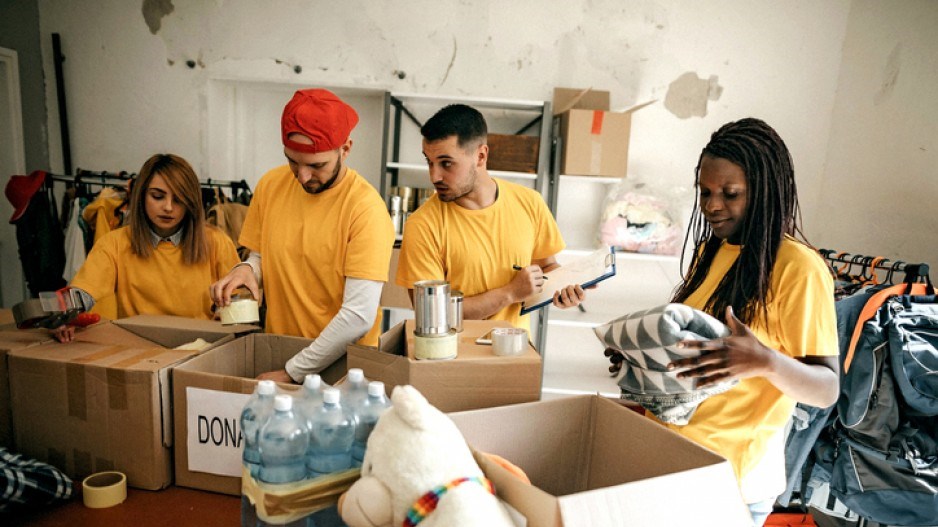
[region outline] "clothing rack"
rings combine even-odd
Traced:
[[[880,256],[869,256],[836,251],[829,249],[820,249],[819,253],[829,262],[833,264],[848,264],[847,271],[852,270],[853,266],[859,266],[860,275],[872,274],[876,270],[882,270],[887,272],[885,282],[892,282],[895,273],[905,273],[904,282],[924,282],[928,280],[929,272],[929,265],[925,263],[909,263],[898,260],[894,261]]]
[[[47,178],[53,181],[64,182],[70,184],[89,184],[107,186],[125,183],[135,178],[138,174],[124,171],[114,173],[103,171],[98,172],[78,169],[74,175],[63,175],[47,173]],[[200,186],[204,188],[230,188],[233,190],[244,190],[250,192],[250,188],[247,182],[243,179],[239,181],[219,180],[210,178],[206,180],[200,180]]]

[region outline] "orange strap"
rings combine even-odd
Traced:
[[[870,297],[864,306],[858,318],[844,362],[844,375],[848,371],[865,322],[872,318],[878,310],[890,297],[905,294],[905,290],[908,284],[902,283],[884,289],[876,293]],[[909,294],[914,295],[923,295],[928,294],[929,283],[912,283]]]

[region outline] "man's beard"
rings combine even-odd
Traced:
[[[312,180],[305,185],[302,185],[303,189],[309,194],[316,194],[321,193],[331,188],[337,179],[342,168],[342,163],[341,158],[337,159],[336,167],[331,178],[324,183],[322,183],[312,189],[307,185],[319,182],[315,180]]]
[[[451,195],[445,195],[440,192],[438,187],[437,190],[438,198],[443,202],[453,202],[465,196],[474,190],[477,172],[475,166],[473,166],[470,176],[468,184],[462,188],[456,189],[458,191]]]

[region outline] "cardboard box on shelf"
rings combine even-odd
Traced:
[[[609,111],[609,92],[589,89],[555,88],[553,101],[554,113],[561,117],[562,156],[560,173],[567,175],[625,177],[627,172],[632,113],[654,102],[649,101],[618,112]]]
[[[469,443],[477,451],[500,455],[520,467],[531,480],[531,485],[525,484],[502,467],[481,456],[476,457],[500,497],[525,516],[529,527],[582,526],[598,527],[626,525],[659,526],[688,525],[725,526],[751,526],[751,518],[741,498],[733,471],[725,459],[612,401],[598,396],[578,396],[539,402],[449,414]]]
[[[487,142],[489,149],[487,167],[490,170],[510,171],[528,173],[537,173],[540,137],[531,135],[516,135],[494,134],[490,133],[487,137]]]
[[[9,379],[8,360],[7,354],[11,351],[26,348],[53,341],[51,334],[46,329],[37,329],[23,330],[17,329],[12,320],[12,313],[8,310],[2,310],[9,314],[10,322],[0,325],[0,446],[14,449],[15,445],[13,427]]]
[[[254,378],[261,373],[282,369],[288,360],[312,342],[308,339],[272,334],[251,334],[216,347],[176,367],[173,372],[173,417],[175,432],[175,485],[235,495],[241,494],[241,456],[240,413],[258,381]],[[334,384],[343,378],[346,372],[346,362],[343,357],[320,374],[325,382]],[[295,389],[299,387],[283,385],[282,388]]]
[[[172,482],[169,369],[198,352],[169,350],[111,323],[104,323],[76,333],[74,342],[63,344],[55,342],[9,352],[9,366],[15,436],[18,450],[25,455],[51,463],[76,480],[103,470],[118,470],[125,473],[130,486],[153,490],[164,488]]]
[[[495,356],[490,345],[476,345],[475,340],[495,327],[511,327],[507,322],[495,321],[463,320],[463,332],[458,334],[458,350],[456,358],[447,360],[416,360],[408,357],[408,348],[413,349],[414,320],[410,319],[400,323],[381,336],[377,348],[355,345],[348,346],[348,368],[361,368],[368,379],[383,381],[389,392],[395,385],[412,384],[435,406],[445,412],[482,408],[539,400],[541,387],[541,358],[530,344],[523,355],[508,357]]]

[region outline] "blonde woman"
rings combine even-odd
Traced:
[[[111,232],[96,242],[82,267],[69,286],[79,290],[86,302],[114,293],[116,297],[118,318],[144,314],[161,314],[203,319],[212,319],[212,300],[209,294],[209,286],[230,271],[239,261],[235,246],[229,237],[217,228],[206,223],[198,178],[189,163],[173,154],[157,154],[146,160],[134,183],[130,198],[130,224]],[[74,334],[74,329],[64,326],[52,331],[60,342],[69,342]]]

